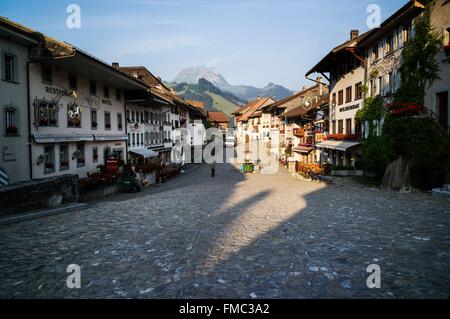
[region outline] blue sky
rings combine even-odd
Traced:
[[[293,90],[310,83],[303,75],[333,47],[348,39],[350,30],[354,28],[366,31],[367,5],[374,3],[380,6],[383,20],[403,5],[406,0],[263,0],[76,0],[67,1],[55,0],[26,1],[16,0],[12,1],[0,1],[0,15],[34,28],[49,35],[73,44],[108,62],[118,62],[122,65],[144,65],[154,73],[169,81],[173,79],[183,68],[202,65],[216,68],[232,84],[246,84],[261,87],[270,82],[281,84]],[[81,6],[82,29],[68,29],[66,25],[66,7],[73,2]]]

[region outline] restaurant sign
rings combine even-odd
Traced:
[[[340,110],[338,111],[342,112],[340,113],[350,111],[352,110],[359,109],[360,105],[361,104],[356,104],[354,105],[353,105],[345,107],[340,108]]]

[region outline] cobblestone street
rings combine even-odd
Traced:
[[[422,193],[399,194],[376,189],[302,182],[294,179],[282,169],[277,175],[243,175],[230,166],[218,165],[217,178],[211,179],[208,166],[200,166],[186,175],[137,195],[118,195],[91,204],[88,208],[73,212],[0,227],[0,298],[296,298],[425,298],[448,298],[450,294],[450,201]],[[382,289],[368,289],[366,268],[370,263],[381,266]],[[81,265],[81,289],[69,290],[66,286],[68,264]]]

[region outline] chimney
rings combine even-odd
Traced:
[[[350,35],[350,39],[352,40],[356,39],[359,35],[359,30],[351,30]]]
[[[318,76],[316,80],[316,81],[319,85],[319,95],[322,96],[323,94],[323,86],[322,77]]]
[[[115,62],[113,64],[112,62],[112,67],[116,69],[119,69],[120,65],[119,67],[119,63]]]

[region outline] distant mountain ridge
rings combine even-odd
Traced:
[[[174,88],[180,96],[186,99],[200,101],[204,102],[207,111],[221,111],[229,116],[240,106],[247,103],[247,101],[236,96],[231,93],[222,91],[209,81],[202,78],[195,84],[183,82],[184,83],[169,83],[168,85]]]
[[[214,68],[210,68],[203,66],[192,68],[188,68],[181,71],[172,82],[179,83],[198,84],[200,79],[205,79],[223,92],[228,92],[243,100],[252,100],[260,96],[270,96],[277,100],[283,99],[293,94],[294,92],[280,85],[277,85],[273,83],[269,83],[265,88],[257,88],[252,86],[240,85],[232,85],[219,73]]]

